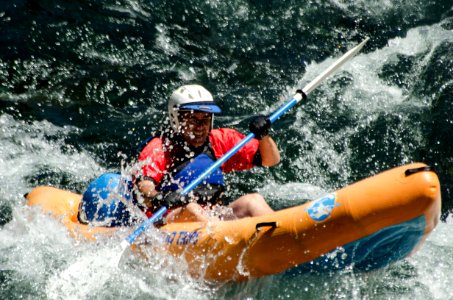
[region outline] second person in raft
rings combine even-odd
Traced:
[[[135,184],[139,192],[138,198],[142,200],[146,210],[153,212],[163,205],[170,209],[166,218],[166,222],[208,221],[208,210],[223,203],[224,182],[223,173],[228,172],[249,169],[255,166],[262,166],[269,167],[278,164],[280,160],[280,155],[276,144],[269,134],[270,122],[266,116],[255,117],[249,124],[249,129],[256,136],[222,165],[220,169],[215,170],[200,183],[194,190],[184,197],[179,196],[182,189],[193,181],[211,165],[244,138],[244,135],[233,129],[225,128],[213,129],[214,115],[222,112],[216,104],[210,92],[200,85],[186,85],[180,87],[171,94],[168,103],[168,109],[171,126],[166,131],[148,139],[144,144],[138,158],[140,165],[140,171],[136,178]],[[251,193],[240,197],[228,205],[232,210],[235,218],[251,217],[264,215],[274,212],[259,193]]]

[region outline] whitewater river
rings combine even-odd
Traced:
[[[452,0],[424,1],[339,1],[251,1],[241,0],[223,1],[81,0],[75,1],[11,0],[0,5],[0,299],[208,299],[219,298],[242,299],[453,299],[453,218],[448,215],[452,207],[453,171],[453,5]],[[227,175],[230,200],[246,192],[258,191],[277,209],[298,204],[395,166],[420,160],[434,167],[441,181],[443,202],[442,220],[417,253],[387,268],[369,273],[357,273],[347,270],[333,274],[277,275],[241,283],[211,284],[189,277],[184,262],[157,254],[147,263],[131,261],[117,266],[113,261],[118,244],[128,233],[120,230],[113,238],[90,243],[73,240],[59,222],[26,205],[23,195],[38,185],[50,185],[81,193],[92,179],[104,172],[126,170],[132,165],[135,146],[159,129],[166,117],[166,98],[177,86],[187,83],[201,83],[212,92],[224,114],[215,119],[216,126],[231,127],[246,133],[249,119],[256,114],[270,114],[341,55],[366,37],[371,38],[360,54],[311,94],[308,100],[294,108],[274,124],[272,134],[282,152],[282,163],[268,170],[260,169]]]

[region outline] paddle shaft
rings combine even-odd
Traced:
[[[131,234],[121,243],[121,246],[123,250],[125,249],[134,242],[137,238],[139,236],[151,225],[155,223],[156,221],[162,217],[167,210],[167,208],[165,207],[161,207],[158,211],[153,214],[150,218],[145,221]]]
[[[327,69],[319,75],[301,90],[297,91],[295,95],[288,101],[280,107],[271,115],[268,117],[272,125],[278,118],[290,109],[304,98],[327,78],[362,49],[365,44],[370,38],[366,38],[366,39],[346,53]],[[241,149],[246,144],[256,136],[252,133],[250,133],[237,144],[208,168],[200,175],[182,190],[181,196],[184,196],[191,192],[203,179],[229,159]],[[161,207],[152,217],[143,223],[130,235],[126,239],[122,244],[124,244],[123,249],[127,247],[126,243],[129,245],[133,243],[137,237],[141,235],[144,231],[166,212],[166,207]]]
[[[294,96],[271,115],[268,117],[272,125],[278,118],[294,106],[318,86],[330,75],[343,65],[347,61],[352,58],[355,54],[359,52],[364,45],[368,41],[368,37],[358,45],[350,50],[327,69],[310,82],[302,91],[298,91]],[[249,133],[246,137],[241,140],[238,144],[231,149],[207,169],[197,178],[184,188],[180,195],[186,195],[196,187],[203,179],[220,166],[237,152],[255,136],[253,133]]]

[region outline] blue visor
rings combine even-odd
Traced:
[[[212,102],[199,102],[195,103],[190,103],[179,106],[179,109],[185,109],[189,110],[200,111],[210,113],[221,113],[221,109],[215,104]]]

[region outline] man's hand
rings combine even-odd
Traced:
[[[257,139],[261,140],[261,139],[269,134],[269,130],[271,126],[271,122],[267,116],[260,115],[260,116],[255,117],[249,124],[249,130],[254,134]]]
[[[153,199],[159,194],[156,190],[154,182],[152,180],[144,179],[146,180],[141,180],[137,182],[137,186],[143,198],[143,204],[145,204],[147,208],[151,208],[153,204],[152,203]]]

